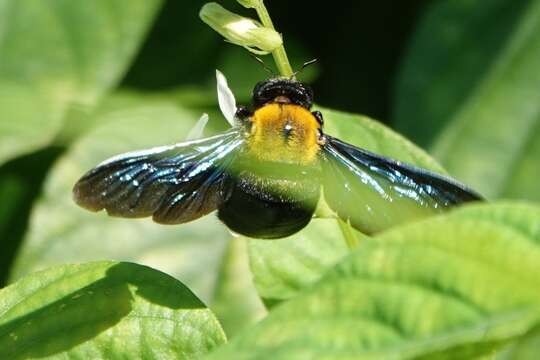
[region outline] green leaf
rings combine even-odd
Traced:
[[[53,0],[45,2],[28,0],[5,0],[0,3],[0,111],[0,163],[10,158],[35,150],[52,142],[75,107],[79,111],[85,112],[92,108],[108,90],[112,88],[123,75],[161,4],[160,0],[131,0],[76,2],[65,0]]]
[[[324,132],[361,148],[411,164],[443,174],[447,172],[435,160],[423,150],[401,135],[393,131],[379,122],[364,116],[318,107],[323,114],[325,123],[324,126]]]
[[[313,220],[308,227],[300,232],[288,238],[275,241],[266,241],[254,240],[249,242],[250,263],[254,276],[255,284],[260,296],[264,299],[267,305],[294,297],[299,291],[316,281],[326,269],[332,266],[344,255],[348,253],[345,240],[335,219]],[[319,107],[323,114],[325,122],[324,128],[325,132],[357,146],[419,166],[439,172],[444,173],[443,169],[423,151],[398,134],[379,123],[366,117],[341,112]],[[362,238],[362,234],[355,232],[357,238]]]
[[[0,291],[0,359],[52,358],[56,359],[77,358],[107,359],[118,358],[134,358],[185,359],[199,357],[225,342],[225,335],[213,314],[188,288],[170,276],[140,265],[118,262],[97,262],[78,265],[68,265],[56,267],[24,277],[14,284]]]
[[[209,300],[213,290],[222,254],[230,235],[214,216],[207,216],[192,223],[176,226],[165,226],[154,223],[149,219],[124,219],[109,217],[104,212],[92,213],[76,206],[72,199],[72,187],[83,174],[107,158],[125,152],[179,142],[183,140],[200,115],[183,108],[167,95],[155,96],[145,96],[134,94],[126,94],[110,100],[94,121],[95,127],[73,144],[69,151],[55,164],[44,186],[44,192],[34,208],[30,221],[28,232],[15,263],[11,278],[15,279],[25,274],[54,265],[103,259],[121,259],[148,265],[178,277],[205,301]],[[226,122],[215,117],[210,119],[209,125]]]
[[[259,294],[268,306],[296,296],[303,289],[316,282],[325,271],[331,267],[345,255],[349,253],[346,243],[340,231],[337,221],[333,219],[313,219],[305,229],[287,238],[273,241],[264,241],[257,239],[250,239],[248,244],[251,269],[253,273],[255,284]]]
[[[229,242],[227,250],[224,255],[221,266],[211,306],[212,309],[220,321],[228,337],[231,338],[241,330],[255,323],[266,315],[266,311],[256,291],[253,283],[252,274],[249,268],[246,239],[242,237],[234,237]]]
[[[538,325],[537,328],[529,333],[529,334],[510,346],[504,351],[497,355],[496,360],[536,360],[538,356],[538,352],[540,348],[540,328]]]
[[[488,197],[511,197],[525,199],[540,199],[540,189],[530,182],[534,175],[540,173],[540,163],[536,160],[540,150],[540,76],[538,70],[540,63],[540,2],[523,0],[511,2],[500,0],[481,2],[459,0],[435,3],[421,23],[414,38],[397,86],[395,118],[397,128],[425,146],[431,143],[434,154],[451,174],[464,181]]]
[[[303,358],[332,359],[390,359],[435,358],[462,359],[491,354],[497,349],[522,338],[532,331],[540,320],[540,208],[515,204],[493,204],[460,209],[450,214],[397,228],[372,239],[364,239],[358,250],[343,260],[316,284],[274,310],[254,328],[244,332],[213,354],[213,359],[246,358],[268,359]]]

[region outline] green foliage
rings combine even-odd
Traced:
[[[82,210],[73,202],[71,193],[73,185],[82,174],[108,157],[131,150],[151,147],[160,144],[175,143],[186,135],[200,115],[175,104],[171,98],[164,95],[147,97],[134,94],[120,94],[108,102],[93,121],[94,128],[76,141],[70,149],[54,166],[46,182],[43,194],[37,203],[32,214],[27,234],[12,272],[13,279],[33,271],[57,264],[89,261],[107,258],[117,258],[149,265],[178,276],[203,299],[209,300],[228,235],[224,227],[211,217],[206,217],[198,221],[178,227],[156,226],[151,220],[133,221],[108,217],[105,213],[96,214]]]
[[[253,273],[255,285],[259,294],[268,306],[295,296],[304,289],[319,279],[322,274],[349,252],[340,232],[337,221],[333,219],[314,219],[305,229],[287,238],[277,241],[271,241],[249,240],[249,255],[251,269]]]
[[[224,72],[240,104],[249,104],[252,86],[268,74],[243,50],[221,42],[196,16],[202,4],[135,0],[97,0],[93,2],[0,0],[0,275],[10,274],[11,285],[0,291],[0,358],[108,359],[131,358],[296,359],[536,359],[540,344],[540,208],[533,203],[505,202],[465,206],[439,217],[397,226],[372,238],[348,228],[321,202],[316,218],[303,230],[289,238],[272,241],[235,237],[211,215],[181,226],[159,226],[149,219],[127,220],[81,210],[73,203],[71,189],[79,177],[104,159],[128,151],[181,142],[204,111],[211,115],[204,135],[213,135],[229,127],[218,111],[214,75],[216,67]],[[397,128],[422,146],[428,146],[447,170],[488,196],[540,200],[537,178],[540,173],[539,73],[540,57],[540,2],[532,0],[478,2],[458,0],[432,3],[413,36],[396,85],[394,116]],[[363,116],[318,106],[325,118],[324,132],[368,150],[444,174],[446,170],[426,152],[386,126]],[[262,1],[228,1],[223,5],[252,18],[256,12],[265,27],[271,22]],[[160,44],[168,33],[160,19],[169,12],[177,13],[178,32],[173,38],[183,45],[174,51]],[[295,67],[311,58],[303,46],[283,35]],[[282,74],[291,71],[283,46],[272,53]],[[319,73],[317,66],[298,76],[311,83]],[[347,232],[357,246],[344,238]],[[176,67],[165,66],[170,59]]]
[[[70,118],[73,112],[87,112],[115,85],[126,70],[145,33],[161,3],[161,0],[121,0],[112,2],[105,0],[79,3],[67,0],[53,0],[45,2],[28,0],[5,0],[0,3],[0,52],[2,60],[0,64],[0,121],[0,163],[15,156],[49,145],[58,135],[64,123],[77,120]]]
[[[345,141],[368,150],[428,169],[439,173],[446,174],[445,170],[431,157],[424,151],[405,138],[378,122],[363,116],[351,114],[329,109],[320,108],[324,115],[325,121],[325,132],[333,136],[335,136]]]
[[[395,117],[398,128],[423,145],[431,145],[435,155],[451,174],[468,183],[489,198],[508,197],[540,201],[540,190],[533,175],[540,173],[540,98],[540,5],[537,0],[476,2],[460,0],[435,3],[421,23],[415,36],[397,87]]]
[[[359,249],[344,259],[313,286],[295,298],[279,306],[262,322],[239,336],[212,357],[218,359],[244,358],[271,359],[307,358],[330,359],[387,359],[438,358],[463,359],[488,354],[510,341],[526,336],[538,322],[540,314],[540,217],[540,208],[520,205],[503,204],[475,206],[456,211],[449,215],[402,227],[372,239],[364,239]]]
[[[96,262],[79,265],[64,265],[30,275],[0,291],[0,357],[4,359],[51,358],[90,358],[94,359],[129,358],[189,359],[198,357],[225,342],[225,335],[213,314],[188,288],[170,276],[140,265],[118,262]]]
[[[231,238],[220,269],[212,305],[212,309],[216,314],[229,337],[233,336],[247,324],[251,324],[259,320],[265,316],[267,312],[252,284],[252,280],[247,257],[247,248],[246,239],[239,237]]]

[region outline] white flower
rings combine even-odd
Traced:
[[[231,126],[235,126],[235,116],[237,109],[236,105],[236,101],[233,93],[229,87],[226,77],[218,70],[216,70],[217,90],[218,100],[220,109],[224,116]]]
[[[204,129],[207,123],[208,123],[209,117],[207,113],[203,113],[199,120],[196,123],[189,132],[185,140],[188,141],[197,140],[202,138],[203,136]]]
[[[231,126],[235,126],[235,115],[237,110],[235,97],[232,91],[229,87],[226,77],[218,70],[216,70],[217,92],[219,107],[224,117]],[[202,138],[204,129],[209,119],[208,114],[204,113],[189,132],[185,140],[196,140]]]
[[[201,8],[199,17],[208,25],[223,36],[228,41],[232,43],[243,47],[254,53],[261,55],[268,54],[283,44],[281,35],[274,30],[266,27],[257,21],[250,18],[240,16],[227,10],[217,3],[212,2],[206,4]]]

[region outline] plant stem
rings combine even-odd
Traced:
[[[281,45],[272,52],[273,57],[279,72],[282,76],[287,77],[293,77],[293,71],[288,59],[285,49],[283,45]],[[267,10],[264,4],[263,0],[260,0],[255,7],[257,13],[262,24],[266,27],[275,30],[273,23]]]
[[[350,224],[338,218],[338,223],[341,231],[344,237],[346,243],[350,250],[353,250],[357,248],[358,244],[358,240],[353,232]]]
[[[354,250],[358,246],[359,242],[358,236],[363,237],[359,233],[355,233],[352,228],[349,222],[342,221],[329,206],[326,202],[324,198],[324,191],[321,196],[315,212],[315,217],[322,218],[331,218],[337,221],[344,240],[350,250]]]

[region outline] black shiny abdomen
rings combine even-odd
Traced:
[[[297,176],[264,177],[245,170],[235,178],[230,180],[230,192],[228,198],[218,209],[218,217],[232,231],[249,237],[271,239],[286,237],[297,232],[306,226],[313,216],[320,194],[320,184],[317,176],[312,172],[308,173],[297,166],[298,172]]]

